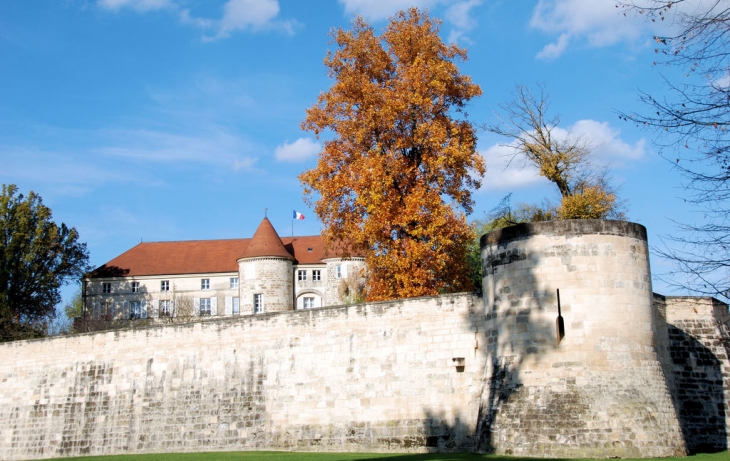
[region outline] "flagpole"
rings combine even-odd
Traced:
[[[294,227],[294,209],[292,209],[292,215],[291,213],[292,219],[292,237],[293,239]]]

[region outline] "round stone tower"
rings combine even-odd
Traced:
[[[487,374],[480,407],[480,448],[501,454],[553,457],[662,457],[686,454],[686,448],[666,381],[656,354],[654,316],[646,231],[642,225],[627,222],[596,220],[572,220],[522,224],[486,234],[481,239],[485,319],[484,336]]]
[[[268,219],[264,218],[252,238],[244,252],[238,259],[239,269],[239,282],[241,314],[255,314],[267,312],[285,311],[293,309],[293,265],[294,257],[284,246],[278,234]]]

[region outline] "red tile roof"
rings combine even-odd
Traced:
[[[260,224],[243,253],[240,255],[239,259],[261,257],[268,256],[281,257],[289,259],[294,259],[293,255],[285,248],[278,234],[266,216]]]
[[[89,276],[94,277],[175,275],[180,274],[238,272],[237,259],[245,253],[252,239],[231,239],[229,240],[180,241],[141,243],[96,269]],[[282,245],[294,260],[296,264],[321,264],[324,256],[324,242],[320,236],[302,236],[300,237],[285,237],[281,239]]]
[[[268,219],[264,218],[252,238],[219,240],[181,241],[141,243],[91,272],[89,277],[144,276],[177,275],[186,274],[238,272],[238,259],[245,258],[267,256],[275,256],[293,259],[295,264],[323,264],[323,259],[333,256],[338,250],[325,252],[324,241],[321,236],[305,236],[280,238]]]

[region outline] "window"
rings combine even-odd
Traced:
[[[254,310],[254,314],[260,313],[263,312],[263,295],[261,294],[254,294],[254,300],[253,304]]]
[[[314,281],[321,281],[321,271],[319,270],[313,270],[312,279]]]
[[[201,298],[200,301],[200,316],[210,316],[211,314],[211,299],[209,298]]]
[[[131,289],[132,293],[138,293],[140,285],[139,282],[132,282],[131,285]]]
[[[231,277],[230,280],[230,289],[238,289],[239,287],[239,281],[238,277]]]
[[[165,280],[161,281],[161,286],[160,291],[165,292],[169,291],[170,285],[169,286],[169,281]]]
[[[304,297],[303,300],[303,305],[304,309],[310,309],[315,307],[314,304],[315,297]]]
[[[137,301],[132,301],[130,304],[130,319],[137,319],[141,318],[142,311],[141,306],[141,302]]]
[[[233,297],[232,300],[232,314],[237,316],[240,312],[240,306],[239,297]]]
[[[298,280],[301,281],[306,281],[307,279],[307,271],[305,270],[298,270]]]
[[[342,267],[341,265],[337,265],[336,268],[336,278],[338,279],[342,278]]]
[[[101,304],[100,315],[101,318],[106,318],[111,315],[112,304],[111,301],[106,301]]]
[[[111,283],[103,283],[102,286],[102,291],[104,294],[108,294],[111,293]]]
[[[210,289],[210,280],[207,278],[203,278],[205,279],[201,279],[201,290],[206,290]]]
[[[172,301],[170,300],[161,300],[159,303],[159,316],[162,317],[171,317],[172,315]]]

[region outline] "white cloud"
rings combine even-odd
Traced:
[[[563,140],[567,138],[578,139],[586,143],[592,151],[592,160],[600,166],[606,166],[610,168],[621,168],[626,167],[628,162],[640,159],[646,154],[646,142],[643,138],[632,145],[621,139],[619,130],[614,128],[607,122],[600,122],[593,120],[581,120],[566,129],[560,128],[553,129],[552,134],[556,140]],[[501,144],[494,145],[479,153],[484,157],[488,170],[483,181],[482,190],[505,190],[509,191],[548,182],[539,176],[537,168],[514,156],[515,152],[514,143],[505,145]]]
[[[500,190],[509,191],[538,184],[548,181],[539,176],[537,168],[531,165],[526,164],[518,159],[514,159],[514,145],[508,145],[496,144],[479,153],[484,157],[487,168],[487,171],[482,181],[482,185],[481,190]]]
[[[565,33],[560,35],[560,36],[556,42],[547,45],[535,56],[539,59],[545,59],[550,60],[559,57],[566,49],[570,39],[570,35]]]
[[[468,0],[456,3],[447,9],[445,17],[453,26],[453,28],[449,35],[448,41],[452,44],[456,42],[477,25],[477,23],[472,13],[472,9],[481,4],[481,0]]]
[[[624,16],[621,9],[617,8],[615,0],[540,0],[534,10],[530,22],[531,27],[552,35],[558,35],[558,39],[554,42],[547,45],[536,56],[543,59],[553,59],[561,55],[566,49],[569,42],[580,42],[592,47],[601,47],[611,45],[623,40],[635,40],[641,35],[646,24],[643,17]]]
[[[421,9],[434,8],[439,5],[447,5],[444,15],[447,23],[453,27],[449,34],[448,41],[454,43],[464,37],[466,33],[474,28],[477,24],[472,13],[472,9],[481,4],[483,0],[464,0],[456,2],[448,0],[337,0],[344,6],[346,15],[359,15],[369,21],[376,21],[386,19],[400,11],[413,7]]]
[[[296,25],[296,21],[274,21],[280,10],[279,5],[277,0],[229,0],[224,6],[224,11],[223,16],[218,25],[218,32],[215,38],[223,38],[229,36],[231,32],[238,30],[245,30],[258,31],[268,29],[278,29],[287,33],[292,34]]]
[[[339,0],[339,3],[344,5],[346,14],[353,15],[357,14],[370,21],[382,20],[387,18],[399,11],[414,7],[421,9],[433,6],[444,0]]]
[[[250,27],[260,27],[265,25],[278,15],[280,9],[277,0],[229,0],[224,6],[224,13],[221,21],[223,29],[234,29]]]
[[[0,145],[0,182],[6,183],[29,184],[37,183],[59,195],[72,196],[81,196],[90,192],[97,186],[108,183],[133,184],[151,183],[155,180],[137,172],[133,174],[118,165],[113,166],[92,155],[79,154],[75,152],[61,152],[53,150],[46,150],[22,146]]]
[[[244,158],[235,160],[233,166],[234,171],[238,171],[242,170],[247,171],[252,171],[255,164],[258,160],[258,158],[244,157]]]
[[[180,10],[179,19],[181,23],[187,25],[191,25],[198,28],[204,29],[208,29],[213,27],[216,25],[216,21],[211,19],[205,18],[200,18],[191,16],[190,11],[187,9]]]
[[[726,73],[726,74],[719,78],[718,78],[711,82],[713,86],[714,86],[723,90],[727,90],[730,86],[730,74]]]
[[[293,35],[300,24],[295,20],[286,20],[276,19],[280,11],[278,0],[228,0],[223,6],[223,11],[220,19],[203,18],[194,16],[189,9],[180,8],[181,0],[98,0],[97,4],[102,8],[117,11],[123,8],[130,8],[142,13],[153,10],[168,9],[175,11],[179,11],[178,16],[180,23],[208,31],[212,31],[213,35],[203,37],[203,41],[211,41],[228,37],[235,31],[247,31],[256,32],[266,30],[274,30]]]
[[[673,19],[681,17],[683,13],[694,13],[699,8],[707,8],[707,0],[687,0],[674,4],[664,17],[668,20],[653,20],[638,10],[627,10],[617,5],[616,0],[540,0],[534,9],[530,22],[530,26],[549,35],[555,35],[559,38],[544,47],[536,56],[542,59],[555,59],[565,52],[569,43],[592,47],[606,47],[622,41],[634,41],[648,39],[653,35],[670,35],[677,26]]]
[[[222,167],[231,167],[234,171],[245,170],[250,171],[258,158],[248,156],[241,158],[239,152],[249,152],[257,150],[254,145],[245,139],[221,130],[208,130],[195,135],[184,135],[173,133],[143,129],[116,129],[99,132],[107,146],[97,147],[92,150],[101,154],[145,163],[194,164],[216,165]]]
[[[580,120],[570,127],[569,132],[570,136],[574,137],[578,137],[587,141],[592,149],[594,158],[601,163],[614,167],[624,167],[626,162],[639,159],[645,156],[646,152],[646,141],[642,139],[631,145],[621,139],[619,130],[611,127],[608,122],[600,122],[593,120]]]
[[[307,138],[300,138],[292,143],[285,142],[285,143],[278,146],[275,150],[275,156],[278,161],[295,162],[301,162],[311,157],[315,156],[320,152],[322,147],[319,143]]]
[[[174,4],[169,0],[98,0],[97,4],[102,8],[108,9],[116,11],[126,7],[142,12],[174,7]]]

